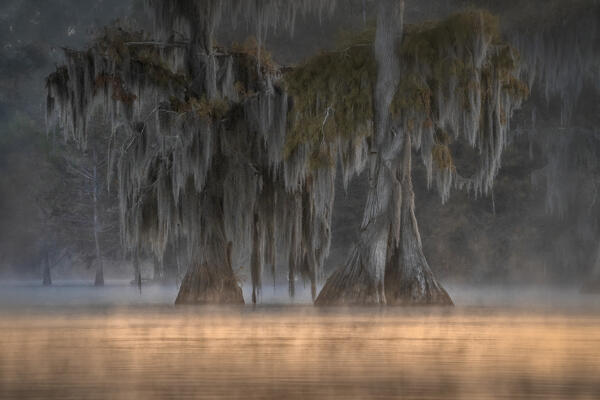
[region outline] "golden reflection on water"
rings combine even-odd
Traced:
[[[269,308],[148,308],[73,313],[57,312],[20,315],[15,312],[0,315],[0,398],[87,399],[163,399],[167,398],[246,399],[363,399],[430,398],[485,399],[489,398],[600,399],[600,315],[558,315],[457,309],[437,310],[424,309],[392,311],[378,309],[348,310],[323,310],[295,307],[287,309]]]

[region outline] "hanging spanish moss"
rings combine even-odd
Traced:
[[[376,29],[369,29],[342,42],[338,50],[320,54],[289,74],[285,79],[295,104],[290,118],[292,126],[287,152],[304,151],[307,142],[312,144],[311,158],[315,164],[331,158],[339,151],[345,178],[364,167],[368,152],[369,188],[360,237],[346,264],[330,277],[317,300],[318,304],[388,303],[393,304],[446,304],[451,302],[445,291],[435,280],[423,255],[415,217],[411,177],[411,151],[402,151],[404,145],[418,151],[425,165],[429,182],[435,182],[443,202],[447,199],[452,187],[467,189],[477,194],[489,193],[500,167],[501,156],[509,141],[511,115],[528,94],[528,88],[518,77],[518,53],[501,39],[497,20],[486,12],[470,12],[452,16],[441,22],[406,27],[401,41],[402,4],[382,2]],[[453,163],[451,148],[455,141],[464,141],[477,151],[479,167],[474,176],[461,176]],[[327,143],[338,143],[338,148],[327,153]]]
[[[116,172],[124,246],[134,254],[147,249],[162,261],[169,243],[183,243],[188,267],[177,303],[243,303],[237,270],[249,271],[253,302],[260,301],[263,269],[267,266],[276,274],[277,266],[286,266],[291,296],[297,275],[311,282],[313,298],[329,248],[336,167],[340,162],[345,185],[368,166],[369,190],[360,236],[346,266],[330,277],[319,298],[319,304],[359,303],[420,304],[451,303],[450,298],[433,277],[423,253],[414,208],[411,171],[413,150],[419,153],[427,171],[428,183],[435,183],[444,202],[452,187],[465,188],[479,194],[488,193],[499,170],[501,155],[508,142],[511,114],[528,93],[527,86],[517,79],[519,55],[500,38],[497,19],[484,12],[467,12],[441,21],[403,27],[403,2],[378,2],[377,26],[342,39],[339,49],[321,54],[301,65],[282,71],[261,47],[268,29],[292,30],[297,12],[331,13],[333,4],[322,1],[282,2],[205,2],[148,0],[148,6],[155,23],[155,35],[110,27],[85,51],[65,50],[65,65],[48,78],[48,123],[63,126],[66,136],[86,146],[88,117],[97,106],[103,109],[111,123],[109,170]],[[224,15],[257,26],[257,42],[226,49],[214,45],[215,32]],[[466,141],[478,154],[479,169],[473,176],[461,176],[453,162],[451,148],[455,141]]]
[[[95,107],[103,107],[112,124],[111,165],[116,168],[124,245],[134,254],[144,249],[152,251],[161,261],[170,242],[185,243],[188,268],[176,303],[243,303],[243,298],[235,270],[241,267],[249,268],[253,287],[253,301],[259,301],[263,266],[289,265],[290,293],[297,275],[309,280],[316,296],[316,280],[329,248],[335,169],[331,166],[311,169],[308,153],[297,152],[293,156],[285,157],[288,97],[279,84],[281,73],[260,46],[225,49],[214,47],[212,35],[224,10],[249,17],[248,21],[275,27],[280,23],[264,12],[272,9],[262,5],[249,14],[247,2],[170,2],[148,1],[161,32],[184,32],[183,37],[151,37],[139,32],[127,32],[119,28],[110,28],[86,51],[65,51],[66,65],[48,78],[48,119],[51,126],[55,117],[68,136],[85,146],[87,117]],[[318,10],[331,9],[331,3],[306,1],[288,9],[290,13]],[[292,21],[286,20],[288,30]]]

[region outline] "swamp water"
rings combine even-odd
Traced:
[[[223,307],[175,307],[170,305],[176,289],[147,288],[140,297],[133,288],[124,285],[101,288],[70,286],[50,288],[0,286],[0,398],[77,399],[382,399],[485,399],[489,398],[600,399],[600,298],[570,293],[519,291],[522,297],[507,295],[501,302],[501,291],[484,290],[468,295],[454,288],[457,308],[316,308],[306,305]],[[563,308],[549,302],[550,297]],[[535,298],[543,304],[532,305]]]

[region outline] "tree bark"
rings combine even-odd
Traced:
[[[98,287],[103,286],[104,286],[103,266],[101,261],[99,261],[96,267],[96,271],[94,285]]]
[[[374,46],[374,52],[377,63],[377,80],[373,94],[374,112],[374,134],[371,138],[369,168],[369,190],[358,242],[354,247],[346,264],[329,278],[315,302],[316,305],[385,304],[384,277],[390,216],[391,193],[394,177],[390,168],[389,160],[384,160],[383,156],[390,144],[390,107],[400,79],[399,62],[396,51],[398,41],[402,31],[403,9],[403,1],[383,0],[378,3],[377,25]]]
[[[51,274],[49,256],[47,248],[45,251],[44,261],[43,278],[43,285],[46,286],[51,286],[52,284]]]
[[[133,263],[135,278],[134,276],[135,283],[139,290],[139,291],[141,295],[142,290],[142,286],[141,269],[139,257],[139,250],[135,249],[133,253]]]
[[[231,243],[227,247],[227,255],[223,265],[210,265],[206,263],[197,262],[188,269],[181,286],[175,304],[244,304],[243,294],[234,274],[231,264]]]
[[[401,213],[400,217],[399,236],[397,241],[392,234],[388,243],[388,259],[385,272],[385,292],[387,305],[452,305],[453,303],[446,291],[436,280],[423,253],[421,239],[415,214],[414,195],[412,181],[411,138],[407,131],[403,147],[403,165],[397,184],[400,190],[399,203]]]
[[[390,189],[393,178],[389,170],[381,161],[380,157],[376,154],[377,160],[371,163],[372,167],[370,172],[369,189],[359,240],[354,246],[344,267],[335,272],[328,280],[315,301],[315,305],[330,305],[385,304],[384,276],[390,217],[389,213],[391,196]]]
[[[380,302],[376,281],[372,268],[361,260],[361,254],[364,250],[360,249],[358,244],[353,249],[350,257],[345,266],[337,270],[328,280],[315,301],[315,305],[321,306],[334,305],[360,305],[379,304]]]
[[[218,196],[207,199],[203,206],[205,210],[205,219],[203,223],[204,231],[201,240],[207,244],[201,254],[192,254],[192,259],[196,261],[188,269],[181,285],[175,304],[244,304],[242,290],[233,271],[232,260],[232,243],[227,241],[224,229],[222,202]]]

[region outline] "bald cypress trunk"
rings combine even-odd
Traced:
[[[43,285],[46,286],[51,286],[52,284],[51,276],[50,265],[48,250],[46,248],[44,256],[43,278]]]
[[[231,264],[231,244],[228,244],[226,252],[227,254],[221,265],[198,262],[190,266],[182,282],[175,304],[244,304],[242,291],[233,272]]]
[[[388,0],[380,1],[378,5],[377,27],[374,45],[374,54],[377,61],[377,80],[374,90],[373,112],[374,118],[374,135],[371,139],[369,166],[369,190],[359,240],[355,245],[345,266],[336,271],[327,281],[315,302],[316,305],[381,304],[385,304],[384,276],[390,216],[391,194],[394,179],[389,160],[384,160],[383,156],[390,144],[390,107],[400,79],[399,62],[396,49],[399,38],[402,32],[403,2]]]
[[[388,257],[385,273],[385,297],[388,305],[452,305],[453,302],[443,287],[438,283],[429,266],[422,249],[421,239],[415,213],[414,194],[412,182],[412,156],[411,137],[407,132],[404,141],[401,173],[398,177],[399,193],[397,200],[400,211],[400,222],[397,241],[392,234],[388,243]]]
[[[142,287],[141,267],[139,257],[139,250],[135,249],[137,250],[134,250],[133,260],[134,274],[134,282],[137,287],[141,295]]]
[[[212,198],[205,203],[205,207],[209,208],[207,216],[211,214],[212,218],[205,220],[203,224],[206,230],[206,237],[207,243],[202,254],[192,254],[193,263],[189,266],[180,288],[175,304],[244,304],[243,294],[233,271],[232,260],[232,243],[227,241],[223,224],[223,208],[217,198]]]
[[[95,286],[104,286],[104,285],[103,265],[101,260],[100,261],[99,259],[96,267],[96,271],[94,283]]]
[[[368,198],[359,240],[354,246],[344,267],[340,268],[329,278],[315,302],[316,305],[385,304],[384,277],[389,220],[389,208],[391,197],[389,189],[392,185],[392,176],[388,168],[383,165],[379,156],[375,155],[377,159],[372,164]]]

